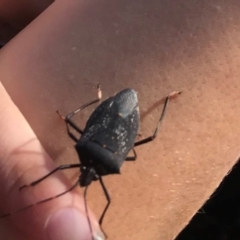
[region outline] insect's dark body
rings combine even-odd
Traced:
[[[139,111],[137,95],[136,91],[132,89],[126,89],[122,91],[102,102],[94,111],[87,122],[86,126],[80,139],[77,143],[75,147],[78,153],[82,165],[88,168],[93,168],[97,174],[101,176],[109,174],[116,174],[120,172],[120,168],[129,152],[133,147],[138,133],[139,123]]]
[[[173,92],[166,96],[163,109],[154,132],[152,135],[136,142],[139,126],[139,111],[137,94],[135,90],[131,89],[126,89],[119,92],[115,95],[102,102],[94,111],[87,122],[84,130],[78,127],[71,118],[77,113],[87,107],[100,101],[101,97],[101,93],[100,86],[98,86],[98,98],[83,105],[74,111],[70,113],[65,117],[59,114],[66,123],[68,135],[74,140],[76,144],[75,147],[80,159],[80,164],[67,164],[59,166],[44,176],[33,182],[27,185],[22,186],[20,189],[30,186],[33,186],[39,183],[57,171],[72,168],[80,168],[81,175],[72,187],[57,195],[28,206],[19,210],[18,212],[28,208],[37,204],[43,203],[61,196],[70,191],[80,184],[81,187],[85,186],[84,195],[84,201],[86,209],[86,214],[92,234],[92,239],[95,240],[87,210],[86,195],[88,186],[95,180],[99,180],[107,200],[107,203],[99,220],[100,227],[111,201],[110,197],[103,181],[102,176],[120,173],[121,166],[125,160],[132,161],[137,160],[137,155],[134,148],[152,141],[157,135],[161,123],[164,117],[170,97],[174,97],[182,92]],[[80,139],[78,138],[71,132],[70,127],[72,128],[81,135]],[[127,156],[130,150],[133,150],[134,156]],[[2,217],[11,215],[11,213],[2,215]]]

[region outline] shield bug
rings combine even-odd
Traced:
[[[136,140],[138,134],[140,118],[137,93],[134,89],[125,89],[108,98],[97,107],[91,115],[86,124],[84,130],[78,127],[72,119],[73,116],[87,107],[100,101],[102,97],[100,86],[98,84],[98,98],[83,105],[74,111],[70,113],[65,117],[57,111],[61,118],[65,121],[67,128],[67,133],[76,143],[75,148],[80,160],[80,164],[71,164],[61,165],[43,177],[27,185],[22,186],[20,189],[38,184],[52,174],[59,170],[74,168],[79,168],[81,173],[79,178],[75,184],[69,189],[64,192],[21,209],[19,211],[26,209],[34,205],[46,202],[55,198],[59,197],[72,190],[78,185],[85,187],[84,196],[85,207],[90,229],[92,231],[90,220],[87,211],[86,196],[88,187],[92,181],[99,180],[107,201],[107,203],[99,219],[99,225],[101,226],[106,212],[111,202],[110,196],[104,183],[102,177],[111,174],[119,174],[122,164],[126,161],[133,161],[137,159],[137,155],[134,147],[136,147],[154,140],[157,135],[160,125],[164,117],[170,98],[181,94],[181,92],[175,91],[166,96],[162,112],[153,135],[144,139],[137,141]],[[71,131],[71,127],[82,136],[78,139]],[[133,156],[128,156],[128,152],[133,151]],[[8,213],[3,216],[8,216]]]

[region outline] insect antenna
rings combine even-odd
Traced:
[[[74,185],[73,184],[70,188],[63,192],[54,196],[50,197],[45,199],[29,205],[20,209],[16,211],[11,213],[7,213],[2,215],[0,215],[0,218],[3,218],[8,217],[14,214],[18,213],[35,206],[55,199],[62,196],[71,191],[78,186],[79,182],[79,178]]]

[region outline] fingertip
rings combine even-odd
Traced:
[[[97,225],[89,225],[89,223],[86,215],[78,210],[73,208],[64,208],[57,211],[51,215],[48,219],[46,223],[46,232],[47,240],[63,240],[67,239],[76,240],[104,240],[104,236],[100,229],[95,227]]]

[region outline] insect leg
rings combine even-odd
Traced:
[[[91,223],[88,212],[88,208],[86,200],[86,198],[88,186],[86,186],[84,192],[84,203],[85,207],[86,215],[88,222],[90,231],[92,235],[92,240],[94,240],[93,232]]]
[[[71,112],[65,117],[60,114],[58,110],[57,112],[64,121],[66,122],[68,135],[76,142],[79,140],[71,133],[69,126],[70,126],[76,131],[81,134],[83,133],[83,130],[76,125],[71,118],[77,113],[84,109],[85,108],[91,105],[100,101],[102,97],[102,93],[100,88],[100,84],[97,85],[98,93],[98,98],[83,105],[75,110],[76,111]]]
[[[107,205],[106,205],[102,214],[99,220],[99,224],[101,227],[103,220],[103,219],[109,206],[111,202],[111,200],[108,192],[101,177],[102,176],[99,176],[99,180],[103,190],[106,198],[107,200]]]
[[[135,161],[137,158],[137,154],[134,148],[131,150],[133,150],[134,156],[130,156],[125,159],[125,161]]]
[[[183,92],[173,92],[171,93],[166,97],[163,109],[160,117],[156,128],[152,136],[146,138],[136,142],[134,145],[135,147],[149,142],[154,140],[157,135],[161,124],[165,115],[166,111],[169,101],[170,98],[180,94]]]
[[[19,190],[23,190],[22,189],[27,187],[34,186],[42,181],[51,175],[59,170],[61,170],[73,168],[80,168],[81,166],[81,164],[69,164],[65,165],[61,165],[56,168],[44,176],[39,179],[34,181],[31,183],[27,185],[23,185],[23,186],[19,188]]]

